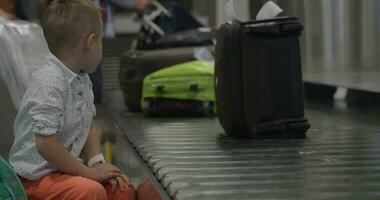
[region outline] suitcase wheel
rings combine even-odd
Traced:
[[[290,122],[292,123],[288,123],[287,128],[289,130],[299,132],[305,132],[310,128],[310,124],[306,122]]]
[[[202,111],[203,111],[203,115],[210,117],[214,115],[214,106],[213,102],[211,102],[205,101],[207,102],[203,102]]]
[[[145,99],[143,102],[143,103],[142,107],[143,105],[142,111],[143,109],[144,116],[149,117],[150,117],[150,101]]]

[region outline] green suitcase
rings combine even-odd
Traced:
[[[205,115],[207,116],[215,114],[215,97],[214,74],[214,62],[198,61],[191,61],[168,67],[149,74],[144,80],[143,84],[142,107],[146,115],[159,117],[170,116],[182,117],[183,116],[200,116]]]

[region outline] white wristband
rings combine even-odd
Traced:
[[[98,154],[89,159],[88,163],[87,164],[88,167],[91,167],[95,164],[99,162],[104,163],[105,163],[105,159],[102,153],[101,153],[99,154]]]

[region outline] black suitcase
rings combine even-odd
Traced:
[[[228,135],[240,137],[303,137],[310,126],[304,116],[303,93],[299,43],[298,39],[303,28],[296,17],[282,17],[273,19],[243,23],[226,24],[222,25],[217,34],[216,59],[215,70],[217,115],[222,126]]]
[[[141,111],[142,86],[144,78],[149,74],[163,68],[173,65],[189,61],[195,60],[194,55],[194,50],[199,47],[187,47],[183,48],[173,48],[156,50],[144,51],[134,51],[128,52],[122,56],[120,63],[120,67],[119,78],[122,90],[124,95],[124,99],[127,106],[131,111]],[[211,46],[207,48],[214,54],[214,47]]]
[[[188,30],[175,33],[164,36],[156,40],[152,40],[148,39],[148,40],[140,38],[141,39],[137,39],[137,45],[136,49],[141,50],[150,50],[167,48],[182,47],[207,46],[205,45],[215,45],[216,41],[216,31],[210,28],[198,28],[196,29]]]

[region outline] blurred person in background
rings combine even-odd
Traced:
[[[0,3],[0,16],[4,17],[8,19],[16,19],[16,18],[24,20],[33,21],[37,21],[41,19],[42,19],[43,12],[44,12],[47,7],[46,0],[1,0]]]

